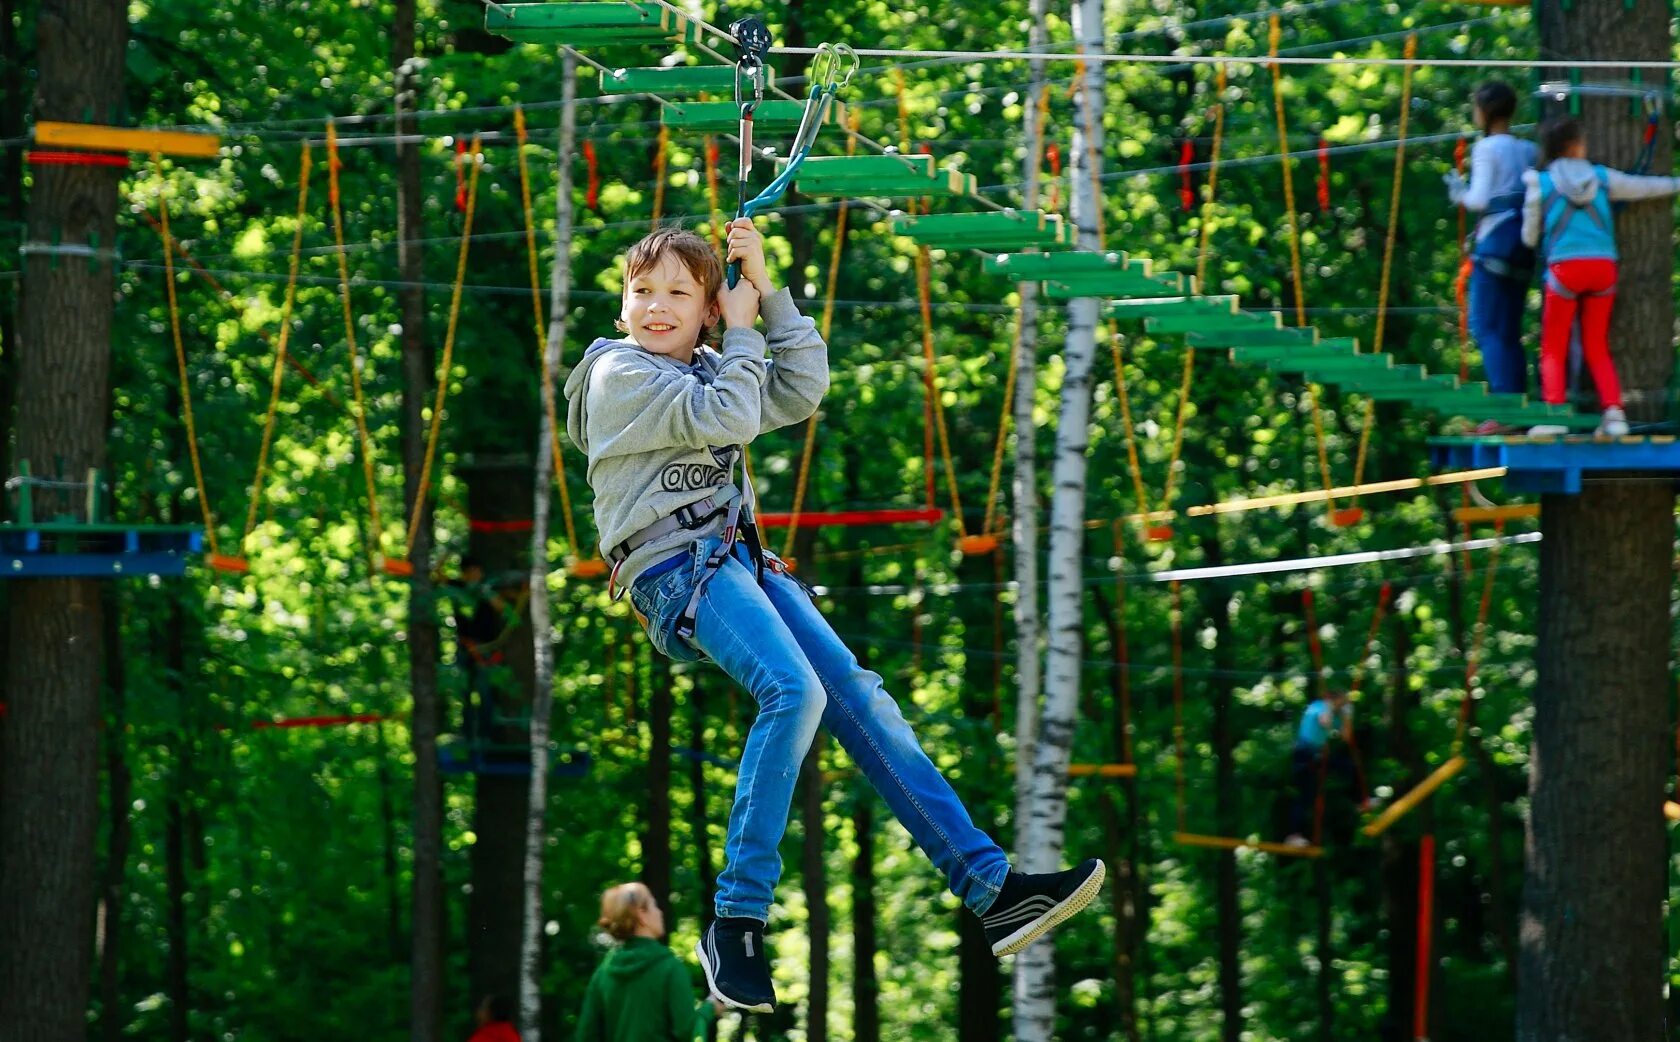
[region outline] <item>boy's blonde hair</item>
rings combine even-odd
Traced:
[[[640,922],[642,912],[653,905],[653,896],[647,886],[640,882],[631,882],[609,888],[602,896],[600,917],[597,924],[616,940],[623,941],[635,935]]]
[[[715,299],[723,283],[724,268],[716,252],[708,241],[692,231],[674,227],[655,230],[633,245],[625,255],[624,285],[626,294],[634,279],[655,269],[669,256],[683,265],[700,286],[704,301],[709,304]],[[695,347],[711,343],[716,323],[703,327]],[[616,324],[621,332],[629,331],[620,319]]]

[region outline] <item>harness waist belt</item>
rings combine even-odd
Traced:
[[[727,510],[741,499],[741,490],[732,483],[720,488],[707,497],[679,508],[671,514],[656,521],[626,538],[609,551],[608,557],[615,565],[620,564],[641,546],[679,531],[698,529]]]

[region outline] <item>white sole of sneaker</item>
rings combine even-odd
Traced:
[[[775,1011],[772,1003],[747,1004],[737,1001],[724,994],[718,989],[714,975],[713,960],[709,958],[706,945],[706,936],[703,936],[696,950],[706,981],[710,997],[730,1008],[747,1012],[770,1013]]]
[[[992,952],[997,957],[1015,954],[1025,949],[1041,937],[1086,907],[1100,891],[1106,875],[1106,865],[1098,860],[1096,869],[1074,893],[1049,909],[1044,914],[993,945]]]

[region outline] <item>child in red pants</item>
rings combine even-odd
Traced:
[[[1585,136],[1576,120],[1564,119],[1548,123],[1541,131],[1542,169],[1524,173],[1523,241],[1537,248],[1547,271],[1541,338],[1541,376],[1543,399],[1550,404],[1563,404],[1567,396],[1567,365],[1571,330],[1579,314],[1584,357],[1596,386],[1603,411],[1599,434],[1623,435],[1628,432],[1619,381],[1610,352],[1608,333],[1618,274],[1618,256],[1611,203],[1668,196],[1680,192],[1680,178],[1632,175],[1587,161]],[[1566,428],[1547,425],[1531,429],[1532,434],[1565,434]]]

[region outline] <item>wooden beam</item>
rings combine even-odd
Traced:
[[[1499,506],[1455,508],[1452,512],[1453,521],[1463,523],[1491,523],[1515,520],[1539,518],[1540,514],[1540,503],[1530,503]]]
[[[1136,776],[1136,765],[1127,763],[1104,764],[1090,763],[1074,763],[1069,765],[1068,774],[1071,777],[1132,778]]]
[[[91,151],[156,153],[196,158],[212,158],[218,154],[220,147],[219,136],[199,133],[42,121],[35,124],[35,143],[42,145],[86,149]]]
[[[1246,839],[1175,832],[1172,839],[1177,844],[1206,848],[1236,850],[1251,850],[1283,856],[1314,858],[1323,856],[1323,847],[1310,845],[1298,846],[1289,844]]]
[[[1453,756],[1420,783],[1388,807],[1376,818],[1361,830],[1366,837],[1379,836],[1463,769],[1467,762],[1460,756]]]

